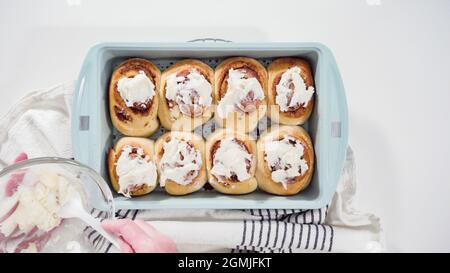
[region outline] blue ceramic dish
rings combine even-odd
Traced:
[[[313,178],[307,189],[295,196],[276,196],[258,191],[247,195],[237,196],[224,195],[214,191],[200,191],[187,196],[173,197],[160,190],[156,190],[145,196],[129,199],[115,194],[114,201],[117,209],[202,208],[223,209],[277,208],[286,209],[309,209],[323,207],[329,203],[336,189],[345,159],[348,135],[348,122],[345,92],[340,74],[331,51],[320,43],[102,43],[91,48],[86,57],[79,76],[73,103],[72,126],[72,138],[75,160],[87,165],[97,171],[108,181],[106,158],[107,152],[118,136],[111,123],[108,110],[108,91],[110,78],[113,68],[127,58],[138,57],[152,60],[162,71],[179,59],[190,58],[200,59],[213,67],[223,59],[232,56],[246,56],[258,59],[266,66],[275,58],[289,56],[301,57],[307,59],[311,65],[315,81],[316,95],[315,107],[310,119],[304,127],[309,131],[314,144],[316,159],[316,166]]]

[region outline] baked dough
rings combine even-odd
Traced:
[[[162,74],[160,87],[159,90],[160,103],[158,111],[158,115],[162,125],[168,130],[185,131],[192,131],[197,127],[207,122],[213,115],[212,105],[205,107],[196,117],[191,110],[191,115],[186,115],[180,111],[180,107],[176,102],[172,101],[170,102],[166,97],[167,80],[169,76],[174,74],[174,73],[183,75],[183,73],[187,74],[191,69],[195,68],[211,85],[211,97],[214,97],[214,72],[212,68],[200,61],[193,59],[187,59],[178,62],[170,67]]]
[[[273,61],[268,67],[268,115],[273,122],[288,125],[300,125],[306,122],[310,116],[314,106],[314,94],[305,107],[301,105],[286,112],[281,111],[279,106],[276,102],[276,94],[277,96],[276,86],[280,81],[282,74],[292,67],[300,67],[300,75],[307,87],[314,86],[314,82],[310,66],[306,60],[298,58],[280,58]]]
[[[133,137],[122,137],[116,144],[114,148],[109,150],[108,157],[108,166],[111,183],[115,191],[119,193],[120,187],[119,182],[119,178],[116,172],[116,163],[120,156],[124,147],[128,145],[132,147],[139,148],[143,148],[144,154],[149,156],[150,161],[155,162],[154,143],[153,141],[145,138]],[[156,188],[157,184],[156,182],[154,186],[152,186],[145,184],[134,190],[130,191],[131,197],[144,195],[152,191]]]
[[[150,135],[158,129],[159,123],[157,119],[158,103],[158,97],[157,93],[160,83],[161,72],[153,63],[144,59],[133,58],[121,63],[114,71],[111,78],[109,90],[109,108],[111,120],[115,128],[124,135],[129,136],[134,136],[145,137]],[[144,107],[140,106],[136,106],[128,107],[118,91],[118,83],[121,78],[126,77],[134,77],[140,73],[140,71],[144,72],[145,74],[155,86],[155,95],[146,103]]]
[[[258,163],[256,172],[256,176],[258,183],[258,187],[262,190],[266,192],[278,195],[295,195],[308,186],[314,173],[314,152],[312,142],[309,135],[302,127],[296,126],[279,126],[273,127],[261,135],[257,143],[257,147]],[[288,183],[286,188],[283,187],[282,183],[276,182],[272,179],[272,172],[269,168],[268,164],[266,160],[265,142],[272,140],[281,140],[287,136],[291,136],[300,142],[304,148],[304,153],[302,158],[306,161],[308,168],[306,172],[301,175],[294,178],[294,180]]]
[[[189,132],[183,132],[171,131],[173,132],[168,132],[163,135],[157,140],[155,144],[156,160],[158,169],[158,173],[160,178],[160,184],[162,184],[161,168],[160,164],[164,153],[164,143],[169,142],[173,138],[185,141],[192,145],[194,148],[200,152],[201,156],[202,163],[197,175],[189,184],[185,185],[179,184],[172,180],[168,179],[165,182],[165,191],[172,195],[185,195],[196,191],[202,188],[205,184],[207,180],[206,168],[205,149],[205,143],[203,139],[199,136],[193,133]]]
[[[227,92],[228,84],[229,71],[231,68],[235,70],[242,69],[246,72],[246,77],[249,78],[255,77],[259,82],[264,93],[264,98],[257,105],[256,111],[248,112],[244,112],[236,109],[225,117],[227,118],[221,118],[218,114],[216,107],[215,118],[220,127],[221,127],[246,133],[253,131],[257,126],[260,119],[266,114],[267,106],[267,72],[263,65],[254,59],[245,57],[234,57],[225,60],[216,67],[215,72],[215,83],[214,94],[216,106],[218,105]]]
[[[257,162],[256,149],[256,142],[249,136],[240,132],[221,129],[219,129],[207,138],[206,147],[206,159],[209,182],[214,189],[222,193],[235,195],[251,193],[257,188],[257,182],[254,176],[255,174]],[[244,145],[248,153],[249,153],[253,156],[248,172],[251,178],[241,181],[234,181],[228,178],[223,182],[219,182],[217,177],[211,173],[213,166],[214,153],[216,152],[218,145],[220,145],[220,141],[227,138],[234,138],[241,142],[239,143]]]

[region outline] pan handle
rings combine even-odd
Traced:
[[[232,42],[232,41],[224,39],[218,38],[199,38],[195,39],[187,41],[188,42]]]

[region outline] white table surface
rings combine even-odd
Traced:
[[[350,133],[349,142],[356,154],[358,184],[357,201],[361,209],[375,213],[382,218],[389,251],[450,251],[450,175],[450,0],[436,1],[353,0],[339,1],[289,1],[255,2],[239,0],[225,1],[130,1],[44,0],[30,1],[0,1],[0,116],[30,90],[49,86],[76,78],[87,49],[96,43],[106,41],[184,41],[196,38],[214,37],[243,42],[317,41],[328,45],[334,53],[344,81],[349,108]]]

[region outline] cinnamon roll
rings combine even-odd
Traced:
[[[268,99],[269,110],[268,115],[272,121],[287,125],[299,125],[305,123],[311,114],[314,106],[314,83],[310,67],[307,61],[297,58],[281,58],[272,62],[268,67],[269,84]]]
[[[157,92],[160,80],[161,72],[154,64],[147,60],[134,58],[121,63],[114,71],[111,78],[109,90],[109,107],[112,123],[117,130],[123,134],[129,136],[149,136],[160,126],[157,119],[158,101]]]
[[[253,130],[257,127],[258,121],[265,115],[267,108],[266,98],[267,94],[267,72],[263,65],[258,62],[257,60],[245,57],[236,57],[227,59],[218,65],[215,71],[215,101],[216,105],[215,120],[222,127],[247,133]]]
[[[176,63],[167,69],[162,75],[161,82],[161,86],[159,90],[160,102],[158,115],[162,125],[168,130],[185,131],[193,131],[194,128],[207,122],[212,116],[212,112],[211,106],[213,99],[213,94],[212,90],[214,85],[213,69],[199,60],[188,59]]]
[[[218,130],[209,136],[206,143],[206,160],[209,177],[209,182],[211,186],[221,193],[230,194],[246,194],[254,191],[257,187],[257,182],[254,176],[257,162],[256,153],[256,143],[251,137],[245,134],[234,131]]]
[[[256,172],[256,176],[259,188],[266,192],[278,195],[292,195],[296,194],[308,186],[313,175],[314,169],[314,152],[312,142],[309,135],[303,128],[296,126],[281,126],[264,133],[260,138],[257,143],[258,164]]]
[[[157,184],[157,170],[155,162],[154,142],[148,139],[133,137],[122,137],[116,144],[114,148],[109,150],[108,157],[109,176],[114,190],[125,197],[140,196],[148,193],[154,190]]]
[[[155,143],[156,159],[160,180],[160,185],[165,188],[166,192],[172,195],[185,195],[196,191],[202,188],[205,184],[207,179],[206,170],[206,160],[204,154],[205,145],[204,141],[201,137],[190,132],[179,132],[173,131],[162,135]]]

